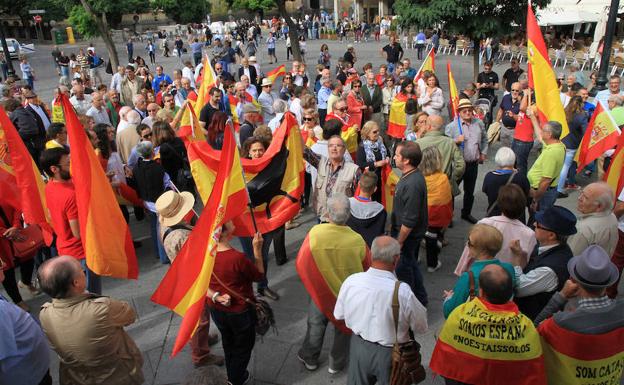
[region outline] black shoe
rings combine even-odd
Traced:
[[[288,262],[288,258],[284,258],[284,259],[277,260],[276,258],[276,265],[280,266],[286,264]]]
[[[258,292],[258,296],[265,296],[273,300],[279,300],[280,297],[278,293],[275,292],[268,287],[263,289],[258,289],[257,294]]]
[[[569,197],[569,194],[567,193],[562,192],[558,192],[557,198],[565,198]]]
[[[462,214],[461,217],[464,220],[469,222],[473,224],[475,224],[477,223],[477,219],[475,218],[470,214]]]

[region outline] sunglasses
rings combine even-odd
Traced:
[[[304,116],[303,121],[313,121],[314,119],[310,117],[305,117]]]
[[[518,89],[512,89],[511,92],[520,92],[520,90]]]
[[[144,139],[150,138],[152,137],[152,133],[148,133],[150,134],[146,134],[141,137]]]
[[[378,134],[379,132],[379,130],[375,130],[370,132],[373,134]]]
[[[361,86],[359,85],[355,85],[351,88],[361,88]]]
[[[290,77],[284,77],[284,79],[288,80],[292,78]]]
[[[344,112],[348,111],[348,107],[342,107],[344,108],[339,108],[338,111]]]

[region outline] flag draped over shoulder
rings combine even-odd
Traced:
[[[262,234],[276,229],[283,225],[297,214],[300,208],[300,201],[304,187],[304,174],[303,151],[300,133],[294,115],[288,112],[275,132],[271,144],[263,156],[258,159],[242,159],[242,167],[247,184],[249,195],[258,229]],[[223,156],[222,151],[214,150],[205,142],[193,143],[194,152],[189,152],[189,159],[192,173],[196,183],[197,189],[204,203],[209,199],[216,182],[218,168]],[[251,236],[255,233],[249,207],[244,205],[249,201],[237,201],[246,210],[232,220],[236,226],[235,233],[239,236]]]
[[[423,74],[424,71],[428,70],[432,72],[435,72],[435,55],[434,51],[432,47],[425,58],[420,68],[415,77],[416,82],[417,81],[422,78]]]
[[[279,76],[284,76],[286,72],[286,68],[285,65],[281,65],[276,68],[270,71],[266,74],[266,78],[270,79],[273,85]]]
[[[408,96],[400,92],[399,92],[392,101],[389,112],[387,134],[392,137],[398,139],[404,139],[405,131],[407,125],[405,108]]]
[[[452,312],[444,324],[440,333],[430,361],[432,371],[444,377],[461,382],[484,385],[546,385],[546,378],[540,338],[531,320],[519,312],[514,302],[501,305],[493,305],[476,298],[461,305]]]
[[[607,150],[616,146],[620,132],[613,118],[608,110],[599,102],[595,110],[587,127],[576,154],[578,164],[577,169],[579,173],[590,163],[599,157]]]
[[[624,171],[623,173],[624,165],[624,135],[620,135],[618,144],[614,153],[612,157],[611,162],[607,171],[603,179],[610,185],[614,192],[616,197],[619,196],[620,192],[624,189]]]
[[[456,83],[453,75],[451,69],[450,60],[447,64],[447,71],[449,82],[449,107],[450,119],[453,120],[458,116],[459,95]]]
[[[47,245],[52,242],[52,231],[51,220],[46,206],[45,189],[45,184],[40,172],[17,131],[4,110],[0,106],[0,132],[5,141],[4,150],[0,150],[0,155],[5,159],[0,161],[3,165],[0,169],[0,173],[4,174],[4,182],[10,185],[14,181],[18,189],[20,209],[24,215],[24,219],[27,224],[39,225],[43,231]],[[10,158],[10,164],[6,161]]]
[[[395,193],[396,186],[400,178],[396,173],[391,167],[390,165],[386,165],[382,170],[382,203],[388,213],[391,214],[393,207],[393,201]]]
[[[529,67],[529,76],[533,84],[539,119],[542,124],[548,121],[558,121],[562,126],[562,131],[561,138],[564,138],[569,132],[567,121],[557,85],[555,74],[552,68],[547,49],[540,29],[530,4],[529,2],[527,17],[527,44]]]
[[[87,267],[98,275],[130,279],[136,279],[138,275],[138,266],[131,235],[127,224],[122,214],[111,185],[83,128],[67,96],[60,95],[66,121],[69,143],[71,148],[70,165],[70,171],[74,182],[80,227],[81,241],[85,251]]]
[[[363,238],[348,227],[327,223],[314,226],[307,235],[300,249],[296,259],[296,268],[301,280],[312,300],[321,312],[342,332],[346,334],[351,334],[351,330],[346,326],[343,320],[337,320],[332,316],[341,285],[349,275],[367,270],[370,266],[370,254]]]
[[[550,384],[580,385],[585,384],[619,384],[622,377],[624,356],[624,329],[620,328],[604,334],[583,334],[570,331],[559,326],[552,317],[540,324],[538,328],[541,338],[548,379]]]
[[[220,160],[217,165],[213,187],[197,223],[186,242],[178,254],[169,270],[152,296],[151,300],[172,310],[183,317],[173,350],[172,355],[176,355],[190,339],[196,328],[203,309],[212,273],[222,225],[239,216],[244,209],[247,198],[240,160],[232,130],[227,129],[224,134],[224,142]],[[189,157],[195,159],[205,159],[205,154],[202,148],[203,142],[191,142],[188,147]]]

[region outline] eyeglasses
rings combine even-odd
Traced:
[[[361,86],[359,85],[353,85],[352,88],[361,88]]]
[[[344,112],[348,111],[348,107],[345,107],[337,109],[339,111]]]
[[[373,134],[378,134],[379,132],[379,130],[374,130],[370,132]]]
[[[285,80],[287,80],[291,79],[291,77],[284,77]]]
[[[512,89],[511,92],[520,92],[520,90],[518,89]]]
[[[152,137],[152,133],[149,133],[142,136],[143,139],[147,139]]]
[[[314,119],[310,117],[305,117],[304,116],[303,121],[313,121]]]

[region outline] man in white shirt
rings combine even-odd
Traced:
[[[274,101],[279,99],[277,95],[272,92],[272,83],[271,79],[264,78],[261,85],[262,87],[262,92],[258,97],[258,101],[261,107],[262,111],[261,111],[263,118],[266,123],[270,122],[275,116],[275,112],[273,109],[273,105]]]
[[[621,278],[622,272],[624,269],[624,187],[620,192],[613,211],[614,215],[618,218],[618,242],[611,258],[611,261],[618,267],[620,278],[618,281],[607,289],[607,294],[610,298],[615,299],[618,293],[617,289]]]
[[[92,117],[97,125],[101,123],[111,125],[110,119],[106,110],[104,107],[104,102],[102,94],[99,92],[95,92],[91,95],[92,103],[91,107],[87,110],[86,115]]]
[[[618,95],[623,96],[624,94],[620,89],[621,82],[621,78],[617,75],[612,75],[609,80],[607,89],[598,92],[595,97],[594,101],[596,106],[599,104],[597,103],[602,101],[603,107],[608,107],[608,102],[609,96],[614,95]]]
[[[190,84],[192,88],[196,88],[195,75],[194,71],[193,66],[190,60],[187,60],[183,69],[182,70],[182,76],[189,79],[190,80]]]
[[[395,324],[392,306],[395,289],[398,289],[398,330],[396,334],[396,341],[401,344],[410,340],[408,333],[410,329],[415,333],[423,333],[427,331],[427,310],[417,299],[408,284],[399,282],[394,272],[400,256],[400,246],[397,240],[388,236],[375,237],[371,247],[372,261],[371,267],[365,272],[353,274],[347,278],[341,286],[334,311],[335,318],[343,321],[353,332],[350,343],[350,356],[347,383],[352,384],[369,384],[370,378],[375,378],[377,383],[388,384],[392,363],[392,347],[395,342]]]
[[[84,115],[90,108],[92,103],[91,96],[84,93],[84,86],[81,84],[75,84],[72,88],[72,92],[73,96],[69,99],[72,105],[78,114]]]
[[[293,113],[297,119],[299,126],[303,125],[302,124],[303,113],[303,109],[301,105],[301,97],[304,91],[303,87],[297,86],[294,88],[293,97],[290,102],[289,111]]]
[[[110,85],[109,89],[115,89],[119,94],[121,91],[121,85],[125,71],[125,67],[121,66],[117,66],[117,72],[112,76]]]
[[[151,128],[153,127],[153,123],[157,120],[157,114],[160,109],[159,105],[155,103],[149,103],[151,104],[147,105],[147,110],[148,116],[142,119],[141,123],[146,125],[150,127]]]
[[[251,84],[250,85],[250,80],[248,76],[244,75],[243,74],[240,78],[240,82],[244,84],[245,88],[245,91],[251,95],[254,100],[257,100],[258,95],[257,90],[255,85]]]

